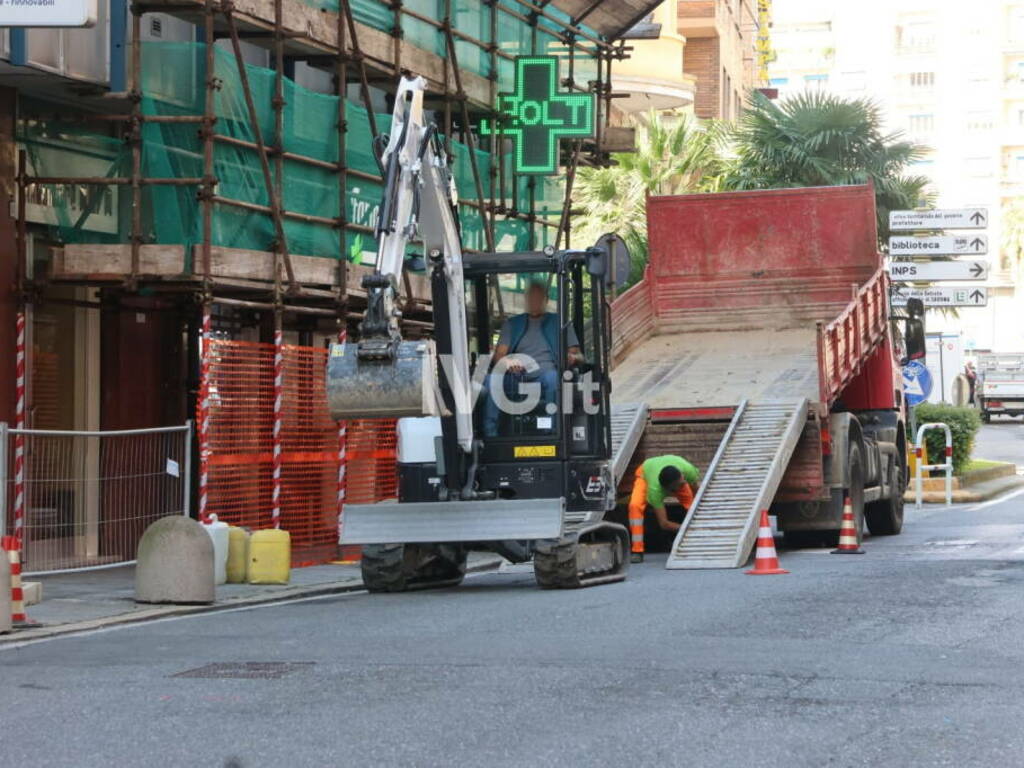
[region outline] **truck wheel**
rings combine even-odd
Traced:
[[[889,469],[889,483],[892,493],[890,498],[868,504],[865,508],[865,518],[868,528],[872,535],[880,536],[885,535],[895,535],[901,532],[904,516],[904,497],[903,468],[894,461]]]
[[[384,545],[367,545],[363,547],[361,570],[364,584],[369,592],[398,592],[417,589],[457,586],[464,579],[468,553],[464,548],[453,544],[388,544]]]
[[[987,412],[982,412],[982,419],[984,423],[990,423],[991,421],[991,413]]]
[[[864,476],[860,445],[856,442],[851,442],[848,453],[849,471],[849,485],[846,491],[849,497],[854,519],[858,546],[863,538],[865,505],[864,504]],[[828,542],[830,546],[836,546],[839,540],[840,530],[828,531]]]

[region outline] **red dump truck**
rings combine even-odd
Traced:
[[[868,185],[657,197],[648,200],[649,263],[643,280],[621,295],[613,304],[613,398],[616,403],[645,405],[648,419],[631,458],[633,467],[652,454],[674,453],[689,457],[703,470],[700,490],[669,554],[668,568],[737,567],[748,558],[756,533],[759,510],[770,507],[788,541],[836,540],[846,497],[851,501],[859,536],[865,523],[873,535],[899,534],[903,520],[903,495],[907,480],[907,428],[888,292],[889,282],[878,251],[873,190]],[[918,318],[905,318],[900,333],[913,358],[923,355],[924,330]],[[632,472],[619,474],[627,484]]]

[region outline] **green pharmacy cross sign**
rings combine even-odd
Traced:
[[[558,172],[559,142],[563,137],[592,138],[594,134],[595,98],[593,93],[558,92],[559,59],[552,56],[528,56],[516,58],[515,92],[499,94],[497,109],[501,116],[494,126],[487,121],[481,121],[480,131],[484,135],[496,134],[512,138],[514,143],[514,172],[520,174],[553,175]]]

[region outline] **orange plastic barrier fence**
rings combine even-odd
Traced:
[[[274,344],[213,339],[208,346],[210,383],[208,512],[226,522],[255,529],[272,527],[272,486],[274,395]],[[329,418],[324,377],[327,350],[311,347],[283,345],[284,366],[282,407],[280,527],[291,534],[294,565],[331,561],[338,556],[338,424]],[[373,502],[397,496],[395,420],[364,420],[348,422],[347,439],[346,500],[353,503]]]

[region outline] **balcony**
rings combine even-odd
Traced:
[[[677,14],[677,26],[679,34],[689,38],[714,37],[719,35],[719,30],[724,20],[725,13],[720,0],[679,0]]]
[[[632,41],[633,51],[630,58],[616,64],[612,71],[612,85],[614,91],[629,94],[627,98],[616,99],[615,107],[630,114],[642,113],[651,110],[660,111],[680,109],[692,105],[696,87],[696,77],[683,73],[684,38],[670,32],[663,25],[661,36],[657,39]]]

